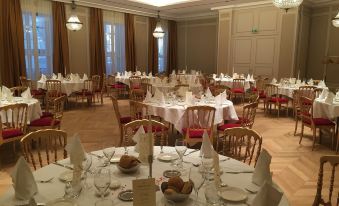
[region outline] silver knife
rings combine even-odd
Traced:
[[[73,170],[73,168],[69,166],[65,165],[62,164],[57,162],[53,162],[53,164],[63,167],[68,169]]]

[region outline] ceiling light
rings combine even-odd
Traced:
[[[153,6],[160,7],[171,5],[183,3],[195,1],[198,1],[196,0],[130,0],[132,1],[141,3],[146,4]]]
[[[78,17],[75,13],[74,10],[75,12],[76,6],[74,0],[72,0],[72,13],[67,22],[66,23],[66,27],[70,30],[74,31],[78,31],[82,29],[83,23],[81,23]]]
[[[165,33],[162,27],[161,23],[160,14],[159,15],[160,11],[158,11],[158,17],[156,27],[153,33],[153,36],[158,39],[161,38],[163,38],[165,34]]]
[[[333,26],[338,28],[339,26],[339,11],[337,15],[332,21]]]
[[[287,10],[286,11],[286,13],[289,9],[294,8],[300,6],[303,1],[304,0],[273,0],[273,4],[277,7],[281,9]]]

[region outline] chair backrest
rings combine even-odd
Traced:
[[[243,107],[243,115],[241,121],[241,123],[242,127],[246,127],[251,129],[254,123],[256,114],[256,111],[258,107],[258,102],[255,102],[248,104]]]
[[[214,87],[210,88],[210,89],[213,95],[216,96],[225,91],[226,91],[227,97],[227,99],[231,99],[230,98],[232,94],[232,93],[229,87],[222,85],[217,85],[213,88]]]
[[[16,104],[4,106],[0,107],[0,145],[2,144],[4,140],[2,135],[2,131],[5,130],[9,130],[14,129],[19,130],[24,134],[26,133],[27,125],[27,113],[28,105],[23,103],[18,103],[20,104]]]
[[[133,76],[129,77],[130,84],[130,88],[132,89],[141,88],[141,77],[137,76]]]
[[[141,81],[142,85],[144,83],[150,83],[150,79],[148,78],[142,78]]]
[[[47,80],[46,83],[46,88],[47,92],[51,92],[54,91],[59,95],[61,92],[61,81],[57,80]]]
[[[106,86],[109,87],[110,87],[110,86],[115,84],[115,76],[113,75],[108,75],[107,77]]]
[[[335,174],[336,167],[339,165],[339,156],[337,155],[330,155],[326,156],[322,156],[320,159],[320,166],[318,179],[317,186],[317,190],[314,202],[313,201],[313,206],[320,206],[318,205],[330,206],[335,204],[334,197],[332,200],[334,186]],[[329,193],[328,201],[325,201],[323,197],[322,196],[323,183],[324,171],[324,164],[329,163],[331,167],[331,173],[329,188]],[[337,200],[337,206],[338,204],[338,198]],[[339,199],[339,193],[338,195],[337,199],[338,197]],[[338,183],[338,181],[335,182]]]
[[[145,98],[145,91],[142,89],[132,89],[130,93],[130,99],[136,101],[140,101],[140,102],[144,100]]]
[[[322,92],[323,90],[323,88],[317,88],[315,89],[314,90],[314,98],[318,98]]]
[[[248,101],[250,104],[253,103],[259,102],[259,94],[257,93],[252,93],[249,97]]]
[[[267,98],[276,97],[274,96],[279,96],[279,87],[277,85],[271,84],[266,84],[266,91],[265,91]]]
[[[54,121],[59,121],[61,122],[63,115],[64,110],[64,106],[66,98],[65,96],[60,96],[62,97],[59,97],[55,99],[54,98],[53,113],[53,117]],[[54,122],[52,122],[52,125],[54,125]]]
[[[134,120],[147,119],[149,118],[148,111],[148,106],[140,101],[130,100],[130,115],[133,121]]]
[[[63,150],[63,154],[61,159],[67,158],[67,152],[65,148],[67,144],[67,136],[66,132],[59,130],[49,129],[44,130],[39,130],[28,134],[22,138],[20,142],[24,157],[28,162],[32,164],[36,171],[38,163],[42,168],[45,164],[49,164],[58,160],[58,151]]]
[[[28,87],[32,88],[32,81],[28,79],[24,76],[21,76],[19,77],[20,81],[20,85],[24,87]]]
[[[233,88],[238,88],[236,89],[243,88],[244,88],[245,84],[245,79],[233,79]]]
[[[313,99],[312,99],[308,97],[303,96],[299,96],[299,104],[300,114],[301,118],[304,123],[309,123],[313,125]]]
[[[27,87],[23,86],[16,86],[18,87],[14,87],[10,88],[10,90],[13,94],[14,95],[12,96],[21,97],[21,93],[23,93],[26,89],[27,91]]]
[[[101,76],[99,75],[92,75],[91,79],[92,81],[92,82],[93,91],[101,91],[101,85],[102,87],[101,80]]]
[[[148,83],[146,83],[142,82],[141,85],[142,85],[142,89],[146,92],[148,91],[152,93],[150,94],[154,94],[153,88],[152,84]]]
[[[135,120],[131,122],[126,124],[123,126],[124,136],[123,145],[126,146],[133,145],[135,144],[132,139],[134,135],[141,126],[144,127],[145,132],[147,133],[147,131],[152,131],[152,133],[155,139],[154,140],[155,145],[158,142],[159,145],[163,146],[168,145],[167,131],[166,128],[165,124],[162,123],[154,120],[144,119],[140,119],[142,120]],[[152,128],[157,128],[156,130]]]
[[[268,78],[267,78],[260,76],[256,79],[256,87],[258,92],[261,93],[265,91],[266,85],[268,82]]]
[[[87,91],[94,92],[97,87],[98,82],[97,81],[89,80],[85,80],[84,82],[84,86],[83,90]]]
[[[250,165],[254,160],[254,166],[255,166],[261,151],[262,139],[261,135],[260,135],[254,130],[246,128],[242,128],[238,127],[239,128],[234,128],[226,129],[222,138],[223,143],[222,146],[223,146],[222,150],[224,154]]]
[[[300,86],[298,90],[299,94],[299,96],[302,96],[307,97],[313,99],[315,98],[315,94],[314,90],[318,87],[312,86]]]
[[[111,96],[110,98],[111,98],[112,103],[115,114],[116,117],[120,128],[122,128],[122,125],[120,121],[121,117],[120,111],[119,110],[118,101],[116,97]]]

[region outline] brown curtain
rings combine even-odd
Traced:
[[[103,13],[101,9],[95,8],[90,8],[90,64],[91,68],[90,69],[91,75],[98,75],[102,76],[106,71],[104,43],[104,32],[103,17]]]
[[[125,14],[125,50],[126,66],[126,70],[134,71],[136,70],[135,55],[135,51],[134,28],[134,15],[126,13]]]
[[[148,67],[149,71],[148,72],[152,71],[153,74],[157,74],[158,72],[158,46],[157,37],[156,39],[153,35],[153,33],[156,27],[157,21],[157,19],[152,17],[150,18],[149,19],[149,28],[148,47]]]
[[[175,21],[171,20],[169,20],[168,23],[168,45],[167,64],[167,74],[171,74],[173,70],[177,70],[177,24]]]
[[[24,38],[22,16],[20,0],[1,0],[0,3],[0,46],[0,70],[1,74],[2,84],[10,87],[19,85],[19,76],[26,76],[25,56],[24,45]]]
[[[69,53],[68,36],[66,24],[67,20],[66,21],[65,7],[63,2],[60,2],[52,1],[52,5],[53,35],[53,72],[56,73],[61,73],[65,75],[69,73],[70,73],[69,60]]]

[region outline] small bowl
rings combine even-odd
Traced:
[[[129,168],[127,169],[122,167],[118,164],[117,163],[117,168],[123,173],[128,174],[135,173],[137,170],[138,172],[138,170],[140,166],[140,164],[138,164],[135,166],[131,168]]]

